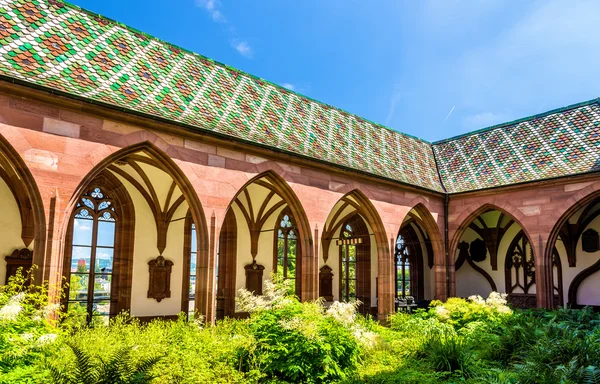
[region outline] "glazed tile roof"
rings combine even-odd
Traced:
[[[40,86],[63,91],[71,95],[179,123],[369,173],[436,191],[442,191],[430,143],[391,130],[335,108],[312,100],[260,79],[169,44],[74,6],[54,0],[0,0],[0,74]]]
[[[600,106],[597,99],[568,107],[450,139],[438,142],[433,144],[441,179],[448,192],[454,193],[578,174],[600,170]]]
[[[0,78],[64,93],[69,96],[244,141],[364,172],[435,191],[455,193],[600,170],[600,108],[596,100],[431,144],[379,125],[167,43],[108,19],[57,0],[0,0]]]

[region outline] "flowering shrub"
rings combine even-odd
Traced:
[[[492,292],[487,299],[483,299],[481,296],[477,295],[472,296],[467,299],[455,298],[450,298],[444,303],[437,301],[433,301],[428,312],[429,316],[434,317],[442,322],[453,325],[457,330],[472,322],[481,321],[491,322],[490,321],[500,320],[508,315],[512,314],[512,310],[507,305],[506,294],[501,294],[496,292]]]
[[[25,276],[19,271],[16,276],[10,278],[8,285],[0,286],[0,382],[18,382],[21,377],[40,378],[44,376],[44,372],[38,372],[34,365],[50,353],[53,344],[56,340],[58,330],[47,320],[49,315],[56,310],[58,306],[49,303],[47,286],[39,286],[35,287],[29,284],[32,273],[30,270]]]
[[[296,300],[293,295],[293,280],[280,280],[277,275],[272,275],[273,279],[264,281],[263,295],[255,295],[251,292],[245,289],[240,289],[236,298],[236,302],[238,310],[244,312],[252,313],[279,308],[292,303]]]
[[[241,290],[237,308],[251,313],[248,320],[220,320],[214,328],[198,320],[189,321],[185,313],[176,321],[157,320],[145,325],[123,313],[112,319],[109,326],[72,326],[68,321],[58,324],[50,319],[58,307],[49,304],[48,287],[29,287],[28,277],[18,276],[8,286],[0,287],[0,383],[30,383],[83,382],[82,372],[90,372],[90,383],[118,382],[111,378],[117,374],[122,382],[181,383],[333,382],[356,383],[373,383],[508,382],[513,383],[600,382],[600,315],[590,310],[529,311],[509,310],[504,295],[493,293],[486,299],[477,296],[434,303],[429,310],[395,314],[389,317],[389,328],[358,315],[357,303],[334,303],[326,309],[321,302],[302,303],[294,296],[290,282],[265,282],[265,296],[256,296]]]
[[[254,296],[242,289],[238,298],[238,307],[252,314],[249,320],[249,329],[256,342],[250,349],[240,351],[241,359],[245,364],[245,369],[254,369],[260,371],[269,380],[292,382],[329,382],[346,378],[355,372],[359,356],[361,352],[374,346],[377,342],[376,334],[370,331],[366,322],[361,322],[356,313],[357,303],[333,303],[328,309],[324,308],[321,302],[301,303],[290,292],[287,282],[265,282],[265,296]]]

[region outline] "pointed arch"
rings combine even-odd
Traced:
[[[567,223],[570,218],[581,209],[587,207],[600,200],[600,190],[595,188],[595,184],[578,193],[567,201],[572,204],[567,207],[563,213],[556,220],[549,235],[544,251],[542,264],[546,266],[552,266],[556,256],[556,248],[555,246],[562,229]],[[567,296],[567,304],[574,308],[581,307],[577,302],[577,294],[579,287],[583,281],[600,270],[600,259],[588,267],[582,270],[574,277],[569,286]],[[572,239],[576,244],[582,232],[589,223],[589,219],[579,233],[576,239]],[[546,304],[554,305],[551,294]],[[573,263],[572,267],[575,267],[573,259],[568,261]],[[548,284],[549,288],[553,286],[554,282]]]
[[[22,158],[6,138],[0,133],[0,170],[4,170],[2,178],[10,180],[7,183],[12,191],[18,204],[22,222],[22,238],[26,246],[29,246],[33,240],[33,258],[32,263],[38,267],[34,274],[34,280],[40,283],[49,278],[49,263],[46,259],[47,250],[46,249],[46,218],[43,201],[35,179]]]
[[[110,198],[110,205],[106,205],[103,212],[109,212],[115,225],[113,244],[114,256],[110,267],[111,277],[108,302],[110,303],[110,311],[108,315],[112,317],[123,311],[129,311],[131,307],[131,301],[135,221],[135,211],[132,199],[126,188],[120,180],[108,171],[103,171],[88,183],[86,192],[77,196],[78,201],[82,201],[83,197],[87,196],[90,202],[90,192],[96,189],[108,194],[104,198]],[[72,282],[71,275],[78,276],[77,270],[72,270],[73,247],[74,227],[76,213],[82,210],[93,211],[95,209],[81,203],[81,207],[74,209],[67,220],[68,226],[65,242],[66,246],[62,263],[64,276],[69,284],[66,288],[62,303],[64,308],[78,296],[71,290]],[[91,263],[88,267],[87,275],[91,280],[97,271]],[[89,244],[91,249],[96,248],[91,235]],[[91,299],[88,296],[87,311],[91,311]],[[91,312],[89,312],[87,321],[91,321]],[[90,261],[96,256],[90,254]],[[93,227],[99,223],[94,220]]]
[[[209,237],[206,218],[200,202],[190,181],[176,163],[166,154],[151,142],[145,141],[121,149],[108,156],[94,166],[80,182],[66,206],[67,217],[71,216],[78,199],[92,181],[112,164],[121,161],[131,155],[141,152],[145,154],[157,164],[161,170],[170,176],[181,191],[188,205],[193,221],[196,225],[197,242],[198,246],[197,257],[197,263],[196,306],[201,314],[205,315],[208,319],[213,319],[213,307],[210,298],[214,295],[213,273],[215,260],[211,259],[209,252]],[[69,220],[64,220],[60,230],[60,238],[64,239],[68,231]]]
[[[265,221],[276,209],[286,204],[293,216],[298,230],[300,254],[300,264],[301,276],[299,284],[299,295],[302,300],[313,300],[317,298],[318,294],[317,280],[318,278],[318,261],[314,255],[313,237],[312,236],[309,222],[303,206],[295,193],[283,177],[270,168],[247,181],[238,191],[227,207],[226,212],[229,212],[234,204],[242,194],[247,194],[247,187],[255,183],[265,185],[265,179],[270,185],[266,187],[271,189],[271,194],[279,196],[284,204],[280,205],[276,205],[267,210],[265,205],[262,210],[258,214],[264,216]],[[249,211],[245,216],[248,223],[252,220],[250,213]],[[257,222],[259,231],[264,222]],[[253,252],[258,251],[253,248]]]
[[[350,218],[353,214],[357,213],[362,216],[373,232],[377,249],[378,265],[378,278],[377,282],[378,302],[378,313],[380,320],[384,320],[386,315],[393,311],[394,307],[394,296],[393,259],[387,239],[386,231],[380,216],[375,207],[366,195],[358,189],[354,189],[343,196],[334,205],[328,216],[329,227],[324,228],[321,238],[321,242],[323,249],[323,255],[326,260],[328,256],[328,250],[335,233],[343,222]],[[354,211],[341,218],[341,213],[347,207],[352,207]],[[335,208],[340,202],[342,205],[336,209]]]
[[[578,200],[568,199],[571,204],[556,220],[551,230],[543,256],[545,261],[551,261],[554,245],[559,237],[561,228],[566,224],[570,217],[574,215],[576,212],[592,203],[595,200],[600,199],[600,190],[595,190],[582,197]]]
[[[460,240],[471,222],[487,211],[496,210],[509,217],[520,226],[528,239],[531,239],[527,229],[522,223],[524,217],[523,213],[513,206],[509,204],[503,204],[501,207],[492,203],[487,203],[478,206],[472,205],[466,208],[461,215],[457,218],[456,222],[459,223],[458,227],[455,231],[450,242],[449,249],[450,254],[457,249]]]
[[[394,240],[394,245],[400,233],[411,221],[415,222],[420,231],[424,231],[428,239],[426,246],[429,255],[431,252],[431,258],[427,260],[429,268],[434,268],[434,272],[433,285],[434,285],[433,294],[435,298],[444,297],[446,290],[446,280],[445,273],[447,261],[445,256],[443,239],[438,225],[426,205],[427,201],[420,196],[412,200],[414,204],[405,217]],[[424,286],[421,281],[417,286],[422,297],[424,293]],[[421,267],[424,260],[418,259],[419,270],[425,270]],[[416,215],[410,214],[415,211]],[[423,273],[421,280],[424,276]]]
[[[409,212],[414,210],[419,216],[418,222],[427,232],[431,241],[431,244],[434,257],[434,265],[442,266],[446,264],[445,258],[443,238],[439,227],[430,211],[426,206],[423,198],[419,196],[420,201],[411,208]],[[402,225],[404,225],[404,221]]]
[[[531,270],[535,275],[531,278],[533,282],[531,285],[535,284],[536,292],[529,292],[527,288],[521,293],[512,291],[512,283],[505,289],[509,296],[509,301],[514,305],[521,307],[528,307],[535,306],[536,297],[539,297],[538,273],[534,265],[536,258],[536,250],[531,241],[531,237],[522,222],[524,216],[522,212],[509,204],[496,205],[492,203],[486,203],[477,207],[469,206],[460,217],[459,226],[452,237],[449,252],[454,256],[450,258],[451,266],[456,272],[465,263],[469,264],[474,270],[488,281],[492,291],[497,289],[496,282],[487,271],[474,263],[469,256],[469,250],[473,248],[474,242],[470,245],[466,242],[460,242],[468,228],[476,232],[485,244],[486,251],[490,253],[490,263],[493,271],[499,270],[504,272],[504,280],[507,285],[510,280],[505,275],[515,272],[511,268],[512,262],[506,254],[502,268],[497,268],[497,249],[489,250],[490,244],[499,245],[508,230],[516,224],[520,229],[508,246],[508,250],[514,249],[517,241],[523,239],[529,253],[525,254],[525,249],[522,254],[523,263],[529,263]],[[490,243],[485,234],[493,237],[490,231],[496,227],[488,227],[482,219],[478,219],[484,230],[473,224],[480,216],[492,210],[501,213],[496,226],[501,226],[502,222],[508,221],[501,230],[493,233],[498,237]],[[454,255],[459,251],[458,260]]]

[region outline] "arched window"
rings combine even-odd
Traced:
[[[358,239],[355,235],[352,225],[348,223],[342,229],[341,235],[340,256],[340,279],[340,297],[342,301],[350,301],[356,298],[356,290],[357,280],[356,267],[357,261],[355,244]]]
[[[119,219],[114,202],[101,188],[96,187],[81,196],[77,204],[72,221],[70,270],[67,308],[71,312],[85,314],[88,322],[98,319],[106,323],[110,315],[114,313],[113,306],[118,298],[114,291],[115,281],[113,277],[113,271],[115,256],[115,246],[116,224]]]
[[[533,308],[537,306],[537,302],[535,264],[534,258],[530,243],[522,230],[517,233],[509,246],[507,252],[505,262],[505,280],[506,292],[509,294],[508,301],[516,307],[525,308]],[[562,305],[563,300],[562,295],[563,286],[562,279],[562,268],[558,251],[554,247],[552,260],[553,282],[553,299],[556,306]]]
[[[506,289],[507,293],[518,293],[525,294],[534,293],[536,291],[530,292],[530,288],[535,285],[535,265],[532,252],[527,238],[521,230],[515,237],[509,246],[505,262],[505,269]]]
[[[412,295],[411,278],[411,263],[410,261],[411,257],[408,245],[402,235],[399,235],[396,244],[395,258],[396,272],[396,297],[404,297]]]
[[[192,219],[191,213],[188,211],[185,219],[184,230],[184,267],[186,271],[184,274],[182,292],[182,311],[192,315],[195,309],[196,268],[197,238],[196,227]]]
[[[401,227],[396,242],[394,255],[396,272],[395,280],[396,286],[396,298],[403,298],[410,296],[417,300],[423,300],[425,292],[424,289],[424,277],[425,279],[424,268],[425,259],[424,256],[424,251],[429,252],[427,248],[427,240],[423,241],[425,231],[416,223],[412,222]]]
[[[292,216],[288,210],[285,210],[280,216],[277,231],[277,251],[276,272],[280,274],[283,278],[292,280],[296,279],[297,271],[297,253],[298,239],[297,235],[298,231]]]

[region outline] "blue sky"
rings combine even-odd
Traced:
[[[171,0],[71,0],[71,2],[144,31],[157,37],[268,80],[291,88],[303,94],[403,132],[431,141],[439,140],[496,124],[543,112],[600,96],[600,36],[597,25],[600,6],[599,1],[443,0],[402,1],[316,0]]]

